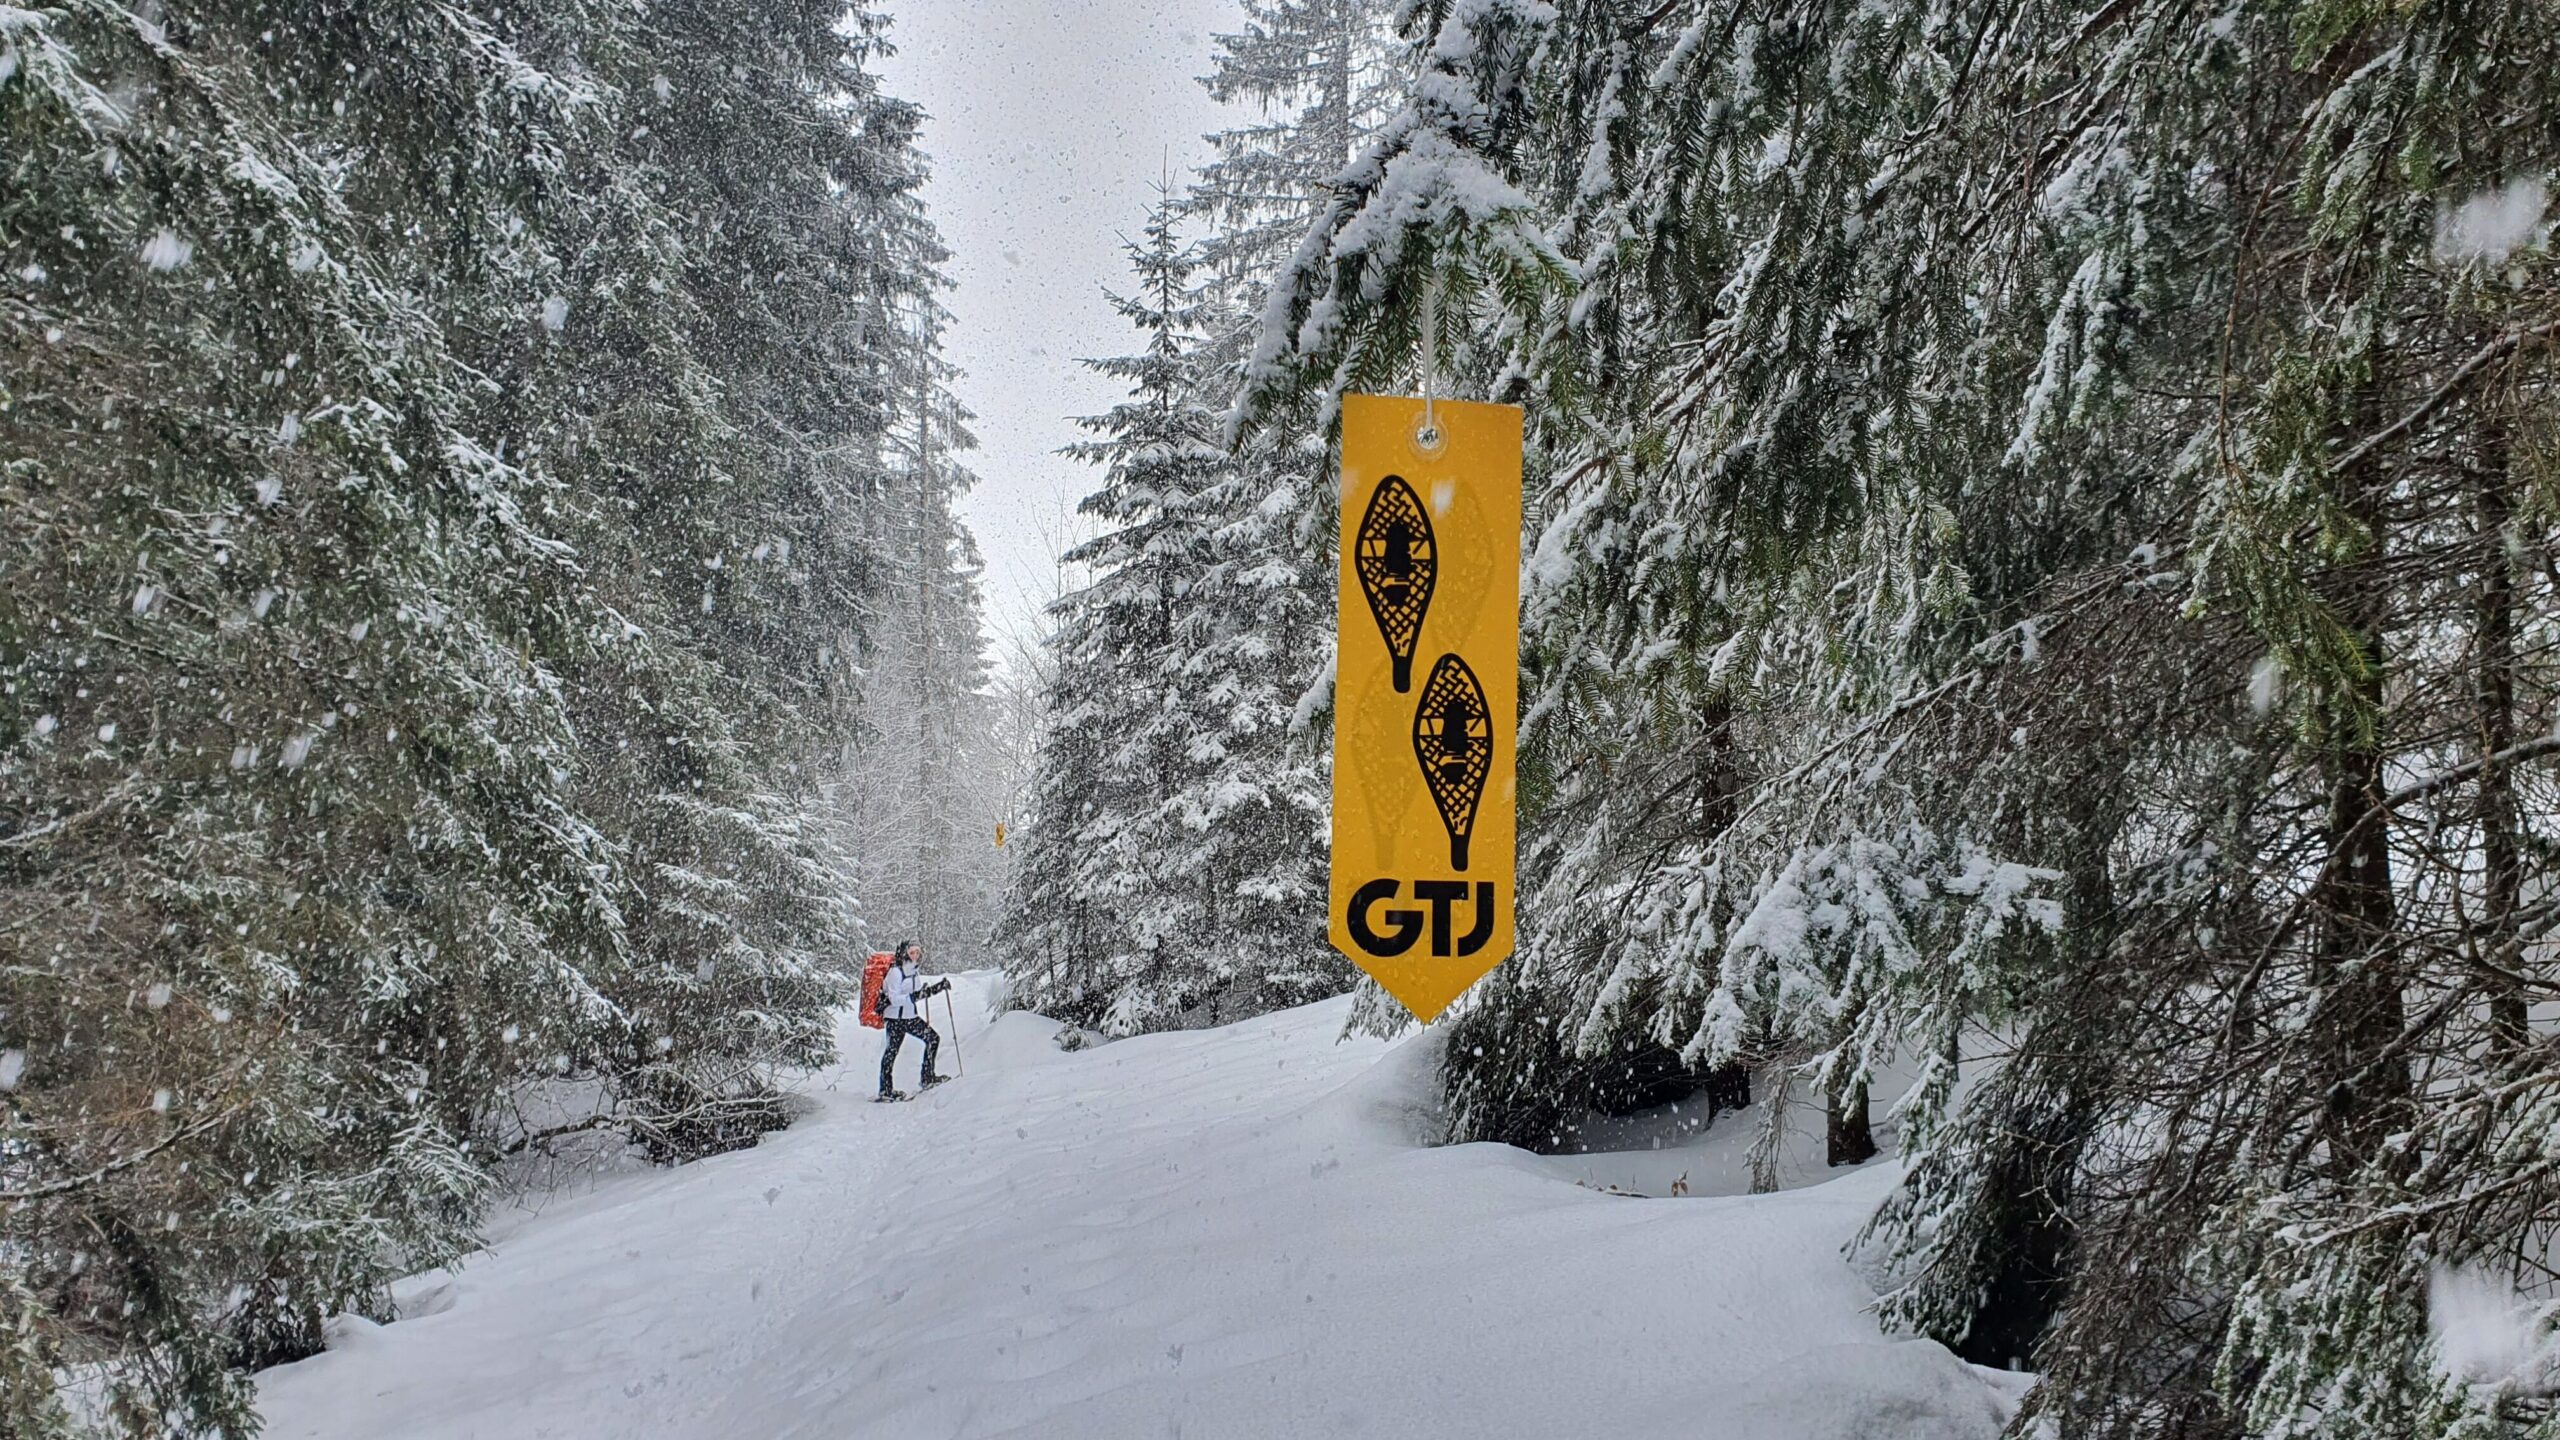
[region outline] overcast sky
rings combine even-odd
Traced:
[[[1157,184],[1169,168],[1176,185],[1207,156],[1202,134],[1221,125],[1220,112],[1192,78],[1205,69],[1212,35],[1239,23],[1233,0],[896,0],[893,39],[900,51],[883,65],[890,92],[919,102],[929,114],[922,141],[934,164],[927,205],[954,255],[948,356],[966,372],[958,387],[982,446],[969,463],[981,479],[962,509],[986,556],[987,623],[998,637],[1028,634],[1051,585],[1051,554],[1062,516],[1095,483],[1096,471],[1053,453],[1079,436],[1070,417],[1106,410],[1118,397],[1114,386],[1075,364],[1077,358],[1126,353],[1135,335],[1111,309],[1100,287],[1128,288],[1122,238],[1137,234]]]

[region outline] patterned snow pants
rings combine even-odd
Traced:
[[[924,1045],[921,1072],[922,1077],[934,1076],[939,1042],[938,1032],[919,1018],[889,1018],[883,1019],[886,1039],[880,1067],[880,1094],[893,1093],[892,1070],[907,1034],[915,1034]]]

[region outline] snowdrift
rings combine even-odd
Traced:
[[[877,1039],[848,1035],[844,1068],[815,1082],[813,1114],[755,1149],[554,1199],[463,1270],[410,1282],[408,1317],[388,1327],[341,1321],[332,1353],[263,1376],[262,1403],[275,1437],[627,1440],[631,1437],[1562,1437],[1705,1436],[1725,1440],[1992,1440],[2009,1410],[2004,1384],[1929,1343],[1880,1336],[1839,1248],[1891,1182],[1883,1168],[1779,1196],[1633,1200],[1573,1182],[1554,1161],[1500,1146],[1422,1147],[1430,1100],[1427,1040],[1337,1042],[1347,1002],[1330,1002],[1213,1031],[1142,1037],[1071,1055],[1055,1048],[1055,1023],[1019,1013],[986,1023],[987,976],[962,983],[964,1080],[902,1106],[868,1105]]]

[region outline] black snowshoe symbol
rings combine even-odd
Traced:
[[[1494,747],[1489,706],[1479,680],[1456,654],[1443,654],[1433,668],[1416,709],[1413,732],[1416,755],[1433,800],[1449,836],[1453,869],[1467,871],[1472,827],[1492,764]]]
[[[1393,662],[1393,688],[1400,694],[1410,690],[1413,657],[1433,593],[1437,570],[1436,542],[1426,507],[1403,478],[1390,475],[1374,492],[1356,537],[1356,574]]]

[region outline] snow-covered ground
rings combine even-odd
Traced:
[[[337,1322],[332,1352],[261,1377],[270,1436],[333,1440],[936,1437],[1709,1437],[1736,1440],[1991,1440],[2009,1409],[2005,1385],[1926,1342],[1884,1339],[1839,1248],[1891,1181],[1882,1167],[1779,1196],[1631,1200],[1574,1182],[1595,1158],[1545,1159],[1497,1145],[1426,1148],[1415,1141],[1429,1093],[1423,1040],[1337,1042],[1347,1001],[1328,1002],[1218,1030],[1146,1037],[1072,1055],[1054,1048],[1051,1023],[1020,1013],[986,1024],[987,976],[960,982],[964,1080],[902,1107],[868,1104],[877,1037],[849,1025],[845,1068],[813,1086],[814,1114],[755,1149],[671,1171],[609,1177],[581,1194],[554,1196],[460,1272],[409,1281],[400,1323]],[[1745,1127],[1728,1118],[1701,1153],[1732,1149]]]

